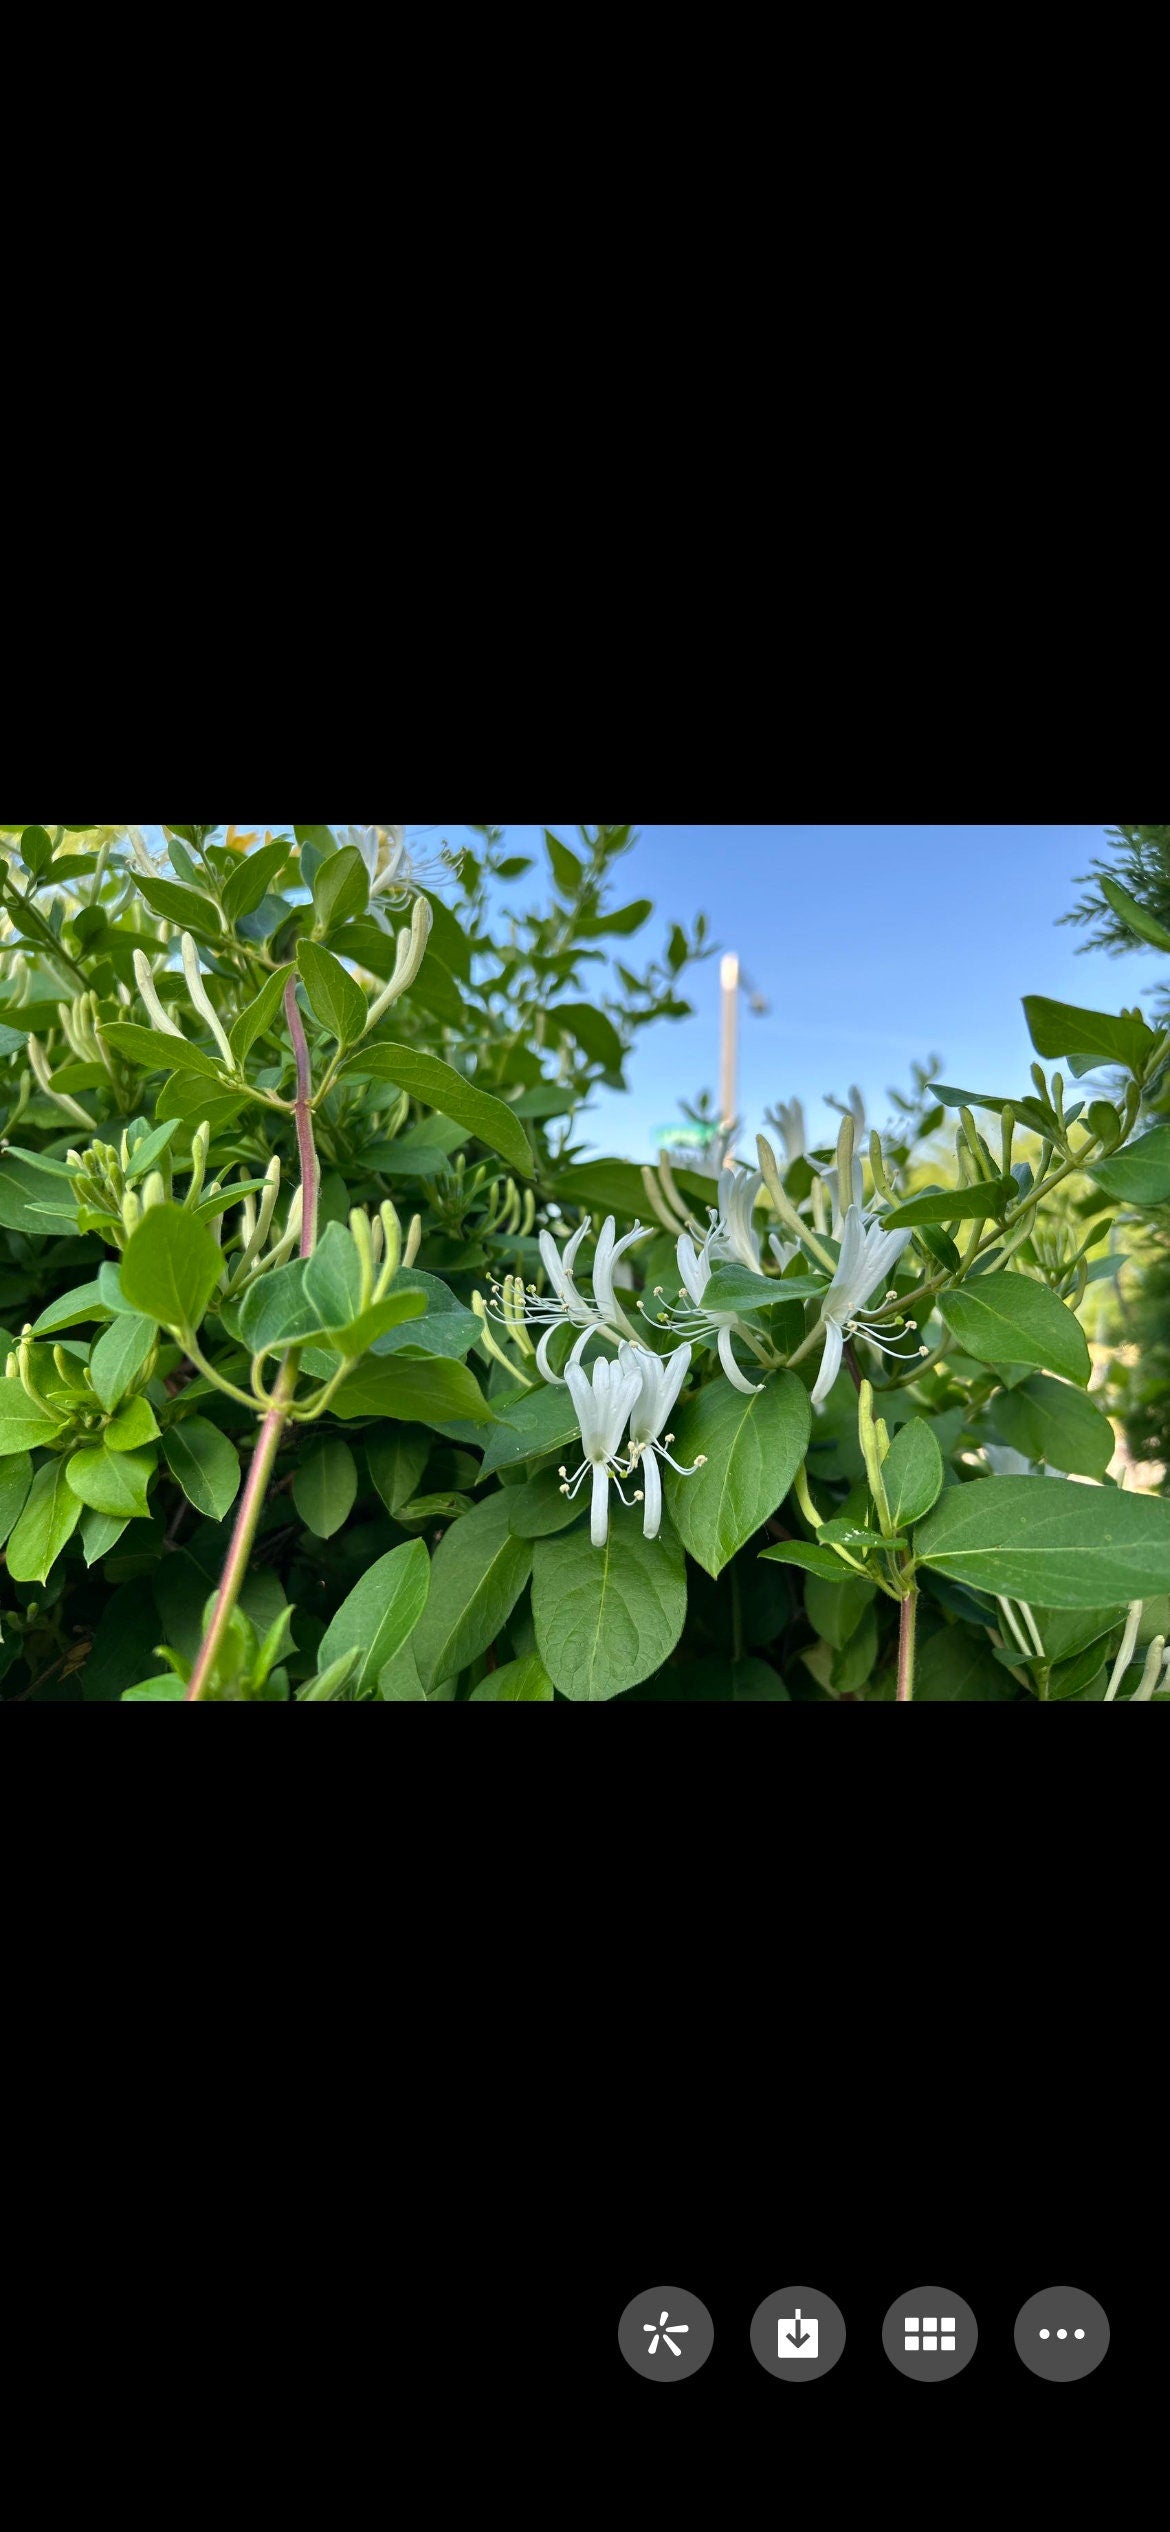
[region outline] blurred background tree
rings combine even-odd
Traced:
[[[1146,1226],[1127,1266],[1110,1289],[1113,1298],[1103,1311],[1100,1331],[1113,1348],[1108,1380],[1110,1410],[1122,1420],[1131,1457],[1143,1470],[1147,1485],[1170,1466],[1170,1208],[1165,1208]],[[1170,825],[1119,825],[1108,829],[1111,859],[1094,861],[1080,883],[1088,892],[1063,920],[1092,928],[1085,947],[1102,947],[1118,953],[1144,944],[1170,951]],[[1150,1126],[1170,1120],[1170,1073],[1164,1073],[1147,1102],[1145,1122]],[[1154,1005],[1158,1018],[1170,1021],[1170,971]]]

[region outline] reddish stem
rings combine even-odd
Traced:
[[[301,1257],[308,1257],[315,1247],[319,1176],[313,1132],[311,1105],[312,1087],[310,1057],[303,1023],[296,997],[296,977],[290,974],[284,990],[284,1009],[296,1061],[297,1089],[295,1113],[301,1174],[302,1200]]]

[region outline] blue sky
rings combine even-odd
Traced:
[[[1075,879],[1104,847],[1106,828],[1094,825],[646,825],[616,870],[618,903],[648,896],[656,911],[623,952],[634,968],[661,952],[670,920],[690,921],[703,908],[721,948],[737,951],[750,982],[770,1003],[768,1017],[754,1017],[741,999],[740,1102],[746,1148],[775,1100],[801,1097],[813,1136],[835,1139],[837,1122],[823,1095],[861,1085],[873,1123],[889,1114],[886,1085],[909,1086],[911,1061],[939,1054],[943,1080],[998,1093],[1026,1089],[1033,1056],[1020,999],[1031,991],[1100,1009],[1148,1002],[1168,963],[1153,950],[1114,959],[1099,951],[1077,954],[1084,931],[1058,922],[1080,894]],[[703,1087],[719,1092],[719,963],[717,959],[689,972],[682,991],[695,1005],[695,1018],[646,1030],[627,1067],[630,1096],[601,1092],[581,1131],[595,1148],[638,1159],[650,1156],[655,1131]],[[519,908],[549,893],[540,827],[508,826],[508,850],[536,855],[539,866],[506,892]],[[470,841],[466,828],[430,829],[436,840]],[[553,826],[571,845],[574,828]]]
[[[1096,1008],[1149,1007],[1153,986],[1167,977],[1166,958],[1141,948],[1122,958],[1078,950],[1084,931],[1058,922],[1080,894],[1076,878],[1104,848],[1106,828],[1096,825],[645,825],[615,871],[616,903],[650,897],[656,912],[621,949],[634,969],[661,955],[671,920],[690,923],[701,908],[721,949],[738,951],[744,973],[771,1006],[765,1018],[740,1005],[740,1147],[746,1150],[776,1100],[802,1099],[812,1139],[835,1140],[838,1121],[823,1096],[861,1086],[872,1123],[890,1115],[887,1086],[909,1087],[912,1060],[940,1056],[942,1080],[994,1093],[1026,1090],[1033,1053],[1020,1005],[1030,991]],[[644,1031],[627,1066],[628,1097],[602,1091],[578,1125],[592,1149],[641,1160],[653,1156],[658,1130],[705,1086],[717,1099],[719,1078],[719,962],[716,957],[688,973],[682,989],[696,1016]],[[538,867],[500,893],[519,910],[549,904],[551,885],[540,826],[517,824],[505,828],[508,851],[532,854]],[[465,826],[425,824],[407,830],[423,849],[475,841]],[[574,844],[574,826],[553,823],[553,831]]]

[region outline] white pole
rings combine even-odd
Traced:
[[[736,1115],[737,1037],[740,972],[738,956],[733,953],[724,956],[721,963],[722,1013],[721,1054],[721,1124],[725,1132],[734,1123]]]

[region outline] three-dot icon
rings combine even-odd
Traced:
[[[1108,2318],[1099,2302],[1081,2290],[1073,2287],[1053,2287],[1033,2296],[1018,2313],[1014,2334],[1017,2352],[1028,2369],[1042,2379],[1058,2382],[1078,2381],[1099,2367],[1108,2350],[1110,2334]]]

